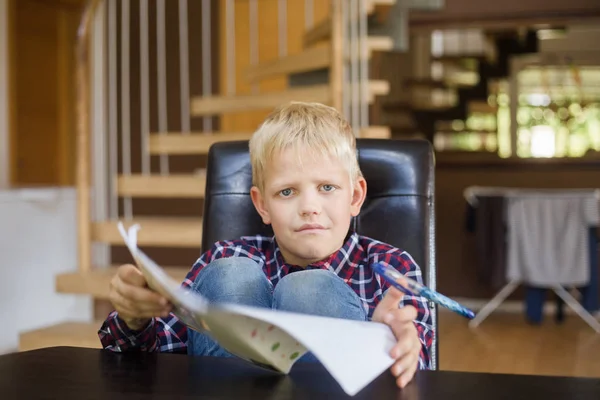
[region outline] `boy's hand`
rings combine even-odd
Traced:
[[[110,284],[109,298],[121,318],[131,330],[139,330],[146,326],[152,317],[166,317],[170,311],[170,306],[166,298],[147,288],[147,283],[143,275],[134,265],[128,264],[119,267]]]
[[[390,326],[398,342],[392,349],[390,354],[396,361],[391,368],[391,372],[396,378],[397,385],[401,388],[405,387],[412,379],[416,371],[421,348],[421,344],[414,321],[417,316],[417,312],[415,308],[411,306],[406,306],[399,309],[398,305],[403,295],[400,291],[393,287],[391,287],[382,300],[377,306],[372,317],[373,321],[385,323]]]

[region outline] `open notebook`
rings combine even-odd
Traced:
[[[354,395],[362,389],[392,365],[394,361],[389,354],[396,341],[390,328],[382,323],[356,321],[295,313],[231,304],[217,304],[208,302],[203,296],[186,288],[168,276],[162,269],[137,247],[137,225],[131,226],[127,232],[120,222],[118,227],[128,248],[151,288],[166,297],[173,305],[173,313],[190,328],[208,334],[231,353],[256,365],[287,374],[298,359],[308,351],[313,353],[348,395]]]

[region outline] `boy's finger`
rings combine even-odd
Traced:
[[[150,310],[153,311],[160,310],[161,312],[169,306],[167,299],[157,293],[145,288],[133,286],[119,279],[115,279],[111,283],[114,292],[118,293],[123,301],[127,301],[130,309],[146,311]]]
[[[131,285],[139,287],[146,287],[146,280],[141,271],[131,264],[123,265],[119,270],[119,276],[121,280]]]
[[[418,315],[416,308],[410,305],[408,305],[401,308],[396,308],[389,311],[384,317],[384,322],[389,325],[389,324],[397,322],[405,322],[412,321],[416,319]]]
[[[417,363],[415,362],[405,370],[396,380],[398,387],[403,388],[412,380],[416,371],[417,367]]]
[[[407,371],[409,371],[413,366],[417,364],[418,359],[413,352],[407,352],[400,357],[394,364],[391,368],[391,372],[395,377],[399,377]]]
[[[400,377],[408,368],[412,357],[409,353],[405,354],[396,361],[391,368],[391,372],[394,377]]]
[[[405,327],[401,326],[391,326],[392,330],[394,334],[398,341],[395,345],[390,352],[391,357],[398,359],[409,353],[413,350],[414,346],[414,342],[411,337],[413,334],[411,330]]]
[[[378,306],[379,306],[385,309],[391,309],[398,308],[398,305],[404,295],[404,293],[392,286],[386,292],[386,293],[381,301]]]
[[[110,294],[110,299],[119,315],[125,318],[137,318],[137,311],[135,310],[131,301],[125,298],[119,293],[115,291]]]
[[[137,319],[167,316],[171,310],[170,306],[157,306],[152,303],[137,303],[117,292],[110,298],[119,314],[126,318],[133,318]]]
[[[157,293],[145,288],[128,285],[124,284],[119,289],[122,295],[138,305],[138,307],[147,309],[150,308],[165,308],[168,304],[167,299]]]

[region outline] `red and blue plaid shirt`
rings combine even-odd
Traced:
[[[326,269],[335,273],[347,283],[361,299],[370,320],[377,305],[390,285],[372,271],[371,264],[378,262],[385,263],[422,284],[421,271],[409,254],[389,245],[370,238],[351,233],[342,247],[326,259],[309,265],[305,269]],[[103,348],[114,351],[125,351],[132,350],[187,353],[187,328],[172,312],[167,318],[154,318],[143,331],[131,331],[114,310],[108,317],[98,332]],[[226,257],[249,257],[262,266],[265,274],[275,287],[284,276],[304,268],[286,264],[274,237],[254,236],[232,241],[221,241],[216,243],[196,261],[183,283],[183,287],[190,287],[201,269],[214,260]],[[433,338],[432,317],[425,299],[419,297],[404,295],[400,304],[414,306],[418,313],[415,323],[422,345],[419,361],[419,369],[431,369],[430,350]]]

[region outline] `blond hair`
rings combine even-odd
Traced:
[[[319,103],[292,102],[274,110],[265,120],[254,134],[250,140],[249,146],[252,169],[253,182],[262,192],[264,183],[264,174],[267,163],[278,153],[291,147],[295,152],[299,163],[303,162],[300,153],[304,150],[303,154],[309,153],[316,157],[333,157],[343,163],[349,174],[352,184],[362,175],[358,163],[356,151],[356,140],[349,123],[336,109]]]

